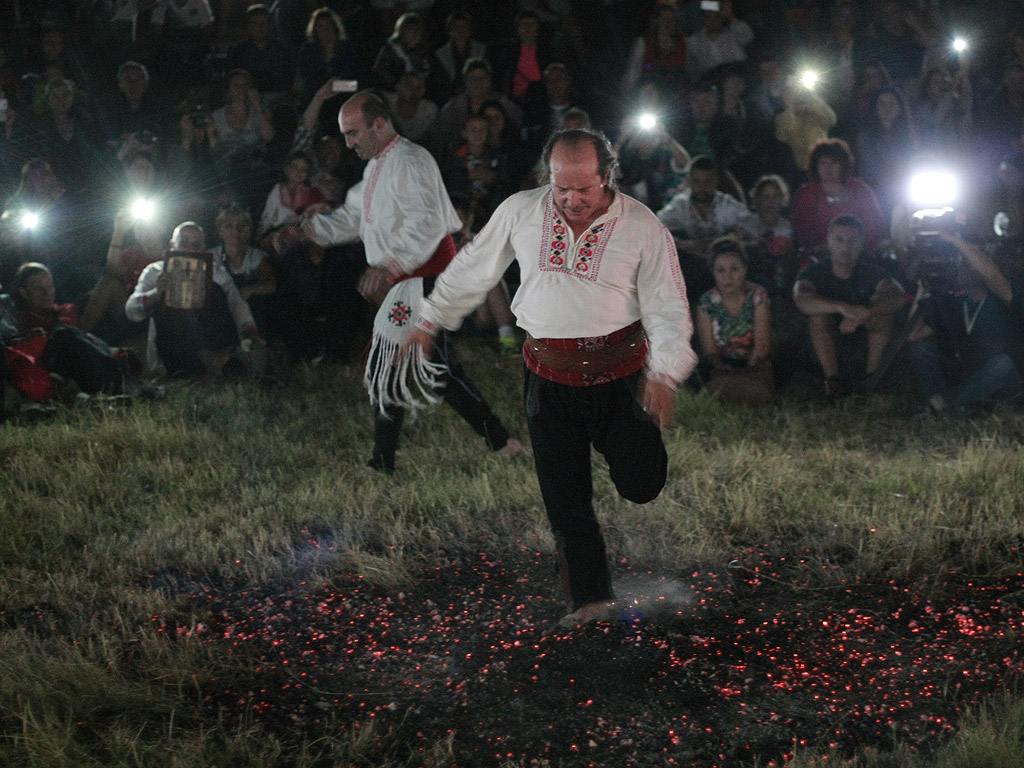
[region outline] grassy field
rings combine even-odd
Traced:
[[[998,647],[986,684],[966,696],[959,681],[935,688],[944,726],[911,738],[896,729],[886,738],[829,738],[837,723],[793,714],[778,748],[763,740],[760,751],[666,750],[613,763],[557,751],[484,756],[465,747],[463,726],[419,732],[412,752],[401,720],[333,711],[327,698],[316,721],[294,715],[294,727],[227,699],[260,662],[236,637],[243,625],[266,640],[255,605],[283,604],[280,595],[315,596],[321,605],[363,594],[367,611],[386,602],[405,606],[429,569],[475,557],[546,559],[553,549],[529,457],[498,459],[447,409],[421,414],[405,431],[396,477],[366,472],[372,425],[357,375],[327,368],[284,390],[245,385],[172,389],[166,401],[65,411],[33,426],[0,425],[0,766],[738,765],[1011,766],[1024,765],[1024,695],[1021,683],[1022,568],[1024,540],[1024,414],[1004,411],[966,421],[907,419],[908,405],[897,394],[828,406],[799,399],[759,410],[724,406],[702,394],[680,392],[677,425],[668,435],[670,482],[661,497],[643,508],[621,501],[603,472],[596,471],[597,503],[619,582],[639,574],[658,584],[704,585],[714,595],[721,574],[733,574],[728,599],[754,596],[781,616],[809,596],[860,611],[867,596],[900,590],[957,621],[955,655]],[[470,344],[463,359],[502,417],[523,440],[519,363]],[[998,645],[986,644],[990,619],[971,629],[947,607],[967,595],[998,589]],[[529,583],[536,622],[559,616],[556,578],[543,563]],[[446,623],[444,594],[477,587],[454,578],[433,583],[434,624]],[[713,707],[730,695],[710,660],[701,658]],[[701,604],[688,599],[675,620],[702,621]],[[572,645],[572,637],[555,646],[536,639],[549,655]],[[927,675],[952,662],[939,654]],[[678,642],[698,643],[687,628]],[[223,617],[247,609],[244,621]],[[916,632],[908,621],[900,638]]]

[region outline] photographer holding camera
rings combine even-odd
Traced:
[[[907,350],[917,382],[926,400],[929,413],[947,413],[961,415],[974,406],[999,403],[1019,405],[1024,395],[1021,373],[1022,354],[1020,335],[1024,328],[1024,295],[1019,284],[1007,278],[991,258],[956,232],[944,232],[939,237],[955,249],[959,264],[947,288],[930,280],[921,281],[911,315],[920,317],[909,335]]]

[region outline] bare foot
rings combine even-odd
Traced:
[[[609,621],[615,616],[616,604],[613,600],[587,603],[577,610],[561,618],[558,623],[559,627],[565,629],[573,629],[595,621]]]
[[[524,449],[523,445],[516,439],[510,437],[502,448],[495,451],[497,455],[507,458],[513,458],[519,455]]]

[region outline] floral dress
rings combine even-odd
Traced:
[[[743,366],[752,354],[755,341],[755,307],[770,300],[764,288],[747,281],[745,301],[739,314],[735,317],[727,311],[717,288],[713,288],[703,294],[699,300],[699,306],[711,319],[714,342],[720,356],[726,362]]]

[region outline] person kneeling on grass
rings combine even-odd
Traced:
[[[262,342],[249,307],[226,270],[209,262],[213,271],[208,294],[199,308],[170,307],[166,299],[172,278],[165,271],[166,260],[159,260],[145,268],[125,306],[125,312],[129,320],[136,321],[151,318],[148,362],[152,368],[160,361],[169,375],[195,379],[208,383],[220,378],[233,355],[251,376],[262,376],[257,355],[249,355],[239,339],[255,342],[262,348]],[[207,256],[204,229],[194,222],[183,222],[176,227],[171,237],[169,254],[200,257]]]

